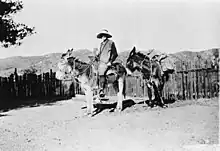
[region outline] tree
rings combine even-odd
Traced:
[[[219,51],[220,49],[217,48],[212,50],[213,55],[215,58],[219,58]]]
[[[219,51],[220,49],[213,49],[212,52],[213,55],[211,59],[212,64],[212,68],[217,69],[219,69],[219,64],[220,60],[219,55]]]
[[[23,9],[23,4],[21,1],[5,0],[0,0],[0,43],[2,43],[1,47],[2,46],[6,48],[13,45],[21,45],[24,38],[35,33],[34,28],[35,27],[29,27],[26,25],[22,23],[15,23],[13,19],[13,15],[19,12]]]
[[[26,74],[36,74],[38,70],[33,66],[29,67],[31,68],[25,69],[24,68],[23,73]]]

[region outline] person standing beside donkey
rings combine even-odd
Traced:
[[[108,32],[109,31],[105,29],[98,33],[96,38],[101,39],[101,42],[99,50],[97,52],[96,57],[98,61],[98,72],[97,76],[99,76],[105,79],[104,74],[108,67],[112,65],[112,64],[116,59],[118,56],[118,54],[114,41],[109,39],[110,38],[113,36]],[[99,81],[98,79],[97,84],[95,87],[96,89],[98,86]],[[104,86],[101,86],[101,88],[104,88]]]

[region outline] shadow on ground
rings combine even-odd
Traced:
[[[5,99],[0,101],[0,112],[7,112],[11,110],[25,108],[30,107],[28,108],[34,107],[38,107],[43,105],[44,106],[50,106],[55,104],[56,102],[61,101],[67,100],[73,97],[58,97],[52,98],[46,97],[44,98],[40,98],[42,99],[37,98],[27,99],[23,100],[25,99],[15,99],[17,100]],[[2,116],[1,114],[0,116]]]
[[[109,112],[113,112],[115,109],[117,105],[117,102],[110,104],[94,104],[94,106],[96,109],[94,112],[96,113],[92,116],[94,116],[104,111],[105,110],[107,110],[111,109],[110,110]],[[136,104],[144,104],[144,103],[148,104],[149,102],[149,100],[139,101],[141,102],[135,103],[135,101],[131,99],[126,99],[128,100],[124,100],[122,106],[123,104],[123,108],[122,111]],[[175,102],[177,100],[173,99],[164,99],[164,103],[167,104],[171,104]],[[81,108],[83,109],[87,108],[85,107]]]
[[[8,114],[0,114],[0,117],[8,116]]]
[[[7,99],[9,100],[0,101],[0,112],[7,112],[11,110],[25,108],[29,108],[43,106],[51,106],[55,104],[56,102],[60,101],[64,101],[69,99],[73,97],[56,97],[54,98],[43,98],[39,99],[35,98],[22,100],[13,100]],[[96,108],[95,113],[96,116],[98,114],[105,110],[110,109],[110,112],[113,112],[116,107],[117,103],[116,101],[115,103],[107,104],[95,104],[94,107]],[[123,101],[123,109],[121,110],[124,110],[136,104],[142,104],[145,102],[143,101],[136,103],[135,102],[135,101],[131,99],[128,99]],[[175,100],[174,99],[168,100],[164,99],[165,104],[170,104],[175,102]],[[6,116],[8,115],[2,114],[0,114],[0,118],[2,116]],[[145,100],[146,104],[148,104],[149,100]],[[87,107],[83,107],[82,109],[86,108]],[[2,103],[3,102],[5,103]]]
[[[171,104],[176,102],[177,100],[178,99],[172,98],[167,99],[163,98],[164,104]],[[149,105],[149,100],[144,100],[137,103],[138,104],[144,104],[144,103],[148,105]],[[158,100],[154,100],[153,99],[153,103],[155,101],[155,104],[158,106],[162,107]]]
[[[98,114],[107,109],[111,109],[110,112],[113,112],[117,105],[117,102],[110,104],[95,104],[94,107],[96,108],[95,113],[93,116],[97,115]],[[124,100],[122,104],[123,108],[122,110],[123,110],[136,104],[132,99],[126,99],[128,100]]]

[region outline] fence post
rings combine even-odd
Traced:
[[[186,93],[186,99],[189,99],[189,94],[190,96],[189,92],[190,94],[190,89],[189,85],[190,87],[189,81],[190,83],[189,78],[190,80],[189,75],[190,75],[189,66],[189,62],[186,62],[186,72],[185,76],[186,82],[185,81],[186,85],[185,89]]]
[[[213,87],[212,89],[213,86],[212,83],[212,80],[214,80],[215,76],[213,76],[213,73],[216,73],[212,71],[214,70],[211,69],[209,73],[210,73],[210,82],[209,80],[210,84],[209,82],[210,88],[210,96],[213,97],[214,97]]]
[[[37,76],[37,79],[39,90],[38,96],[39,94],[41,99],[43,96],[43,87],[42,78],[42,74],[41,74]]]
[[[176,97],[175,92],[177,88],[176,86],[176,82],[175,75],[174,73],[172,74],[171,75],[171,79],[169,87],[171,87],[172,91],[172,94],[175,99]]]
[[[203,75],[204,85],[203,84],[204,92],[204,98],[208,97],[207,96],[207,87],[206,83],[207,75],[206,76],[207,71],[206,73],[207,67],[207,59],[205,62],[205,67],[203,71]]]
[[[219,90],[220,89],[219,85],[220,87],[219,82],[219,74],[220,70],[219,72],[219,67],[218,65],[216,70],[215,70],[217,82],[218,87],[217,88],[216,96],[219,96]]]
[[[196,80],[197,82],[196,75],[196,62],[194,62],[192,67],[193,69],[193,76],[192,74],[193,78],[193,92],[194,96],[193,94],[194,98],[195,99],[197,100],[197,93]]]
[[[8,98],[12,99],[13,97],[14,88],[13,90],[14,86],[13,85],[13,74],[11,74],[8,78],[9,81],[7,82],[9,82],[8,85],[9,83],[8,88],[9,93]]]
[[[0,77],[0,91],[2,91],[2,77]],[[2,93],[0,93],[0,98],[2,98]],[[0,106],[1,105],[2,102],[0,102]],[[2,107],[0,107],[0,108],[1,108]]]
[[[181,65],[182,69],[182,90],[183,100],[185,100],[185,87],[184,83],[185,79],[184,76],[184,62],[182,62],[182,67]]]
[[[59,95],[62,96],[63,96],[62,93],[62,80],[60,80],[58,81],[59,85]]]
[[[190,71],[190,79],[189,77],[190,85],[190,97],[189,97],[191,101],[193,98],[193,85],[194,81],[193,74],[193,67],[192,69],[193,65],[190,61],[189,67]]]
[[[140,96],[140,84],[139,77],[136,77],[136,96]]]
[[[210,98],[211,96],[211,88],[210,75],[210,65],[209,67],[210,63],[209,65],[210,62],[207,61],[207,71],[206,69],[207,75],[207,97]]]
[[[76,81],[72,80],[72,90],[73,88],[72,93],[72,97],[75,97],[76,96],[75,89],[75,82]]]
[[[208,98],[208,87],[209,89],[208,80],[208,62],[206,59],[205,64],[205,98]]]

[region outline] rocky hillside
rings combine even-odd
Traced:
[[[169,54],[169,56],[174,63],[177,64],[181,62],[196,62],[199,58],[201,62],[201,67],[204,67],[205,65],[205,61],[208,61],[210,63],[211,60],[214,55],[219,57],[219,52],[220,48],[212,48],[214,49],[210,49],[202,51],[197,52],[187,51],[183,51],[171,54]],[[124,51],[119,54],[119,60],[123,62],[126,62],[126,60],[128,57],[130,51]],[[142,53],[147,54],[148,51],[146,50],[141,50]],[[153,53],[155,54],[154,51]]]
[[[33,56],[25,57],[19,56],[2,59],[0,59],[0,76],[4,76],[2,77],[8,76],[15,71],[15,68],[17,68],[18,74],[23,74],[27,68],[28,69],[30,70],[32,69],[36,69],[38,74],[45,72],[47,72],[51,69],[54,71],[58,70],[57,69],[57,64],[61,57],[62,53],[53,53],[49,54],[41,56]],[[78,50],[74,52],[74,55],[87,62],[88,61],[88,57],[85,57],[91,55],[92,53],[91,51],[84,49],[82,50]]]
[[[41,56],[36,56],[24,57],[20,56],[7,58],[3,59],[0,59],[0,76],[8,76],[12,73],[14,72],[15,68],[17,68],[19,74],[23,74],[24,70],[27,69],[36,69],[38,74],[39,73],[47,72],[51,69],[54,71],[58,70],[57,69],[57,64],[61,57],[62,53],[53,53]],[[210,60],[214,53],[219,55],[219,49],[210,49],[208,50],[201,51],[199,52],[183,51],[172,54],[169,54],[174,61],[175,62],[177,62],[181,60],[184,61],[194,61],[200,57],[203,63],[206,60]],[[86,62],[88,62],[89,61],[88,56],[93,54],[90,50],[85,49],[82,49],[74,51],[74,56],[76,56],[82,60]],[[130,51],[130,50],[120,52],[118,60],[124,63],[125,63]],[[142,50],[141,53],[142,51],[145,55],[147,52],[147,50]]]

